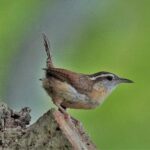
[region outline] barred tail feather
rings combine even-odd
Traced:
[[[47,55],[47,68],[52,68],[53,66],[53,64],[51,54],[50,52],[51,48],[50,43],[46,35],[43,33],[43,37],[45,50]]]

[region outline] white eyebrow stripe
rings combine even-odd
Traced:
[[[94,76],[89,78],[92,80],[95,80],[100,77],[105,77],[109,76],[114,77],[114,75],[112,74],[101,74],[103,75],[99,75],[94,77]]]

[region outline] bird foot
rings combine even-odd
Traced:
[[[81,126],[81,122],[76,119],[72,117],[71,118],[72,122],[76,125],[74,126]]]
[[[70,121],[72,123],[76,126],[81,126],[81,125],[80,121],[79,121],[68,114],[66,110],[61,107],[60,106],[58,110],[64,115],[64,119]]]
[[[64,115],[64,119],[68,120],[69,118],[70,120],[70,115],[66,112],[67,111],[62,108],[57,109]]]

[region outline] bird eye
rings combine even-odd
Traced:
[[[113,77],[111,76],[107,76],[106,79],[110,81],[114,80],[113,79]]]

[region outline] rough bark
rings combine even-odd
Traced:
[[[80,122],[76,120],[71,117],[67,117],[59,111],[54,109],[52,109],[47,112],[35,122],[35,123],[28,127],[25,126],[29,124],[31,118],[29,112],[30,114],[30,109],[27,107],[23,108],[20,112],[15,112],[9,108],[8,108],[6,104],[0,104],[0,150],[55,150],[95,150],[96,148],[94,144],[92,142],[89,137],[85,132]]]

